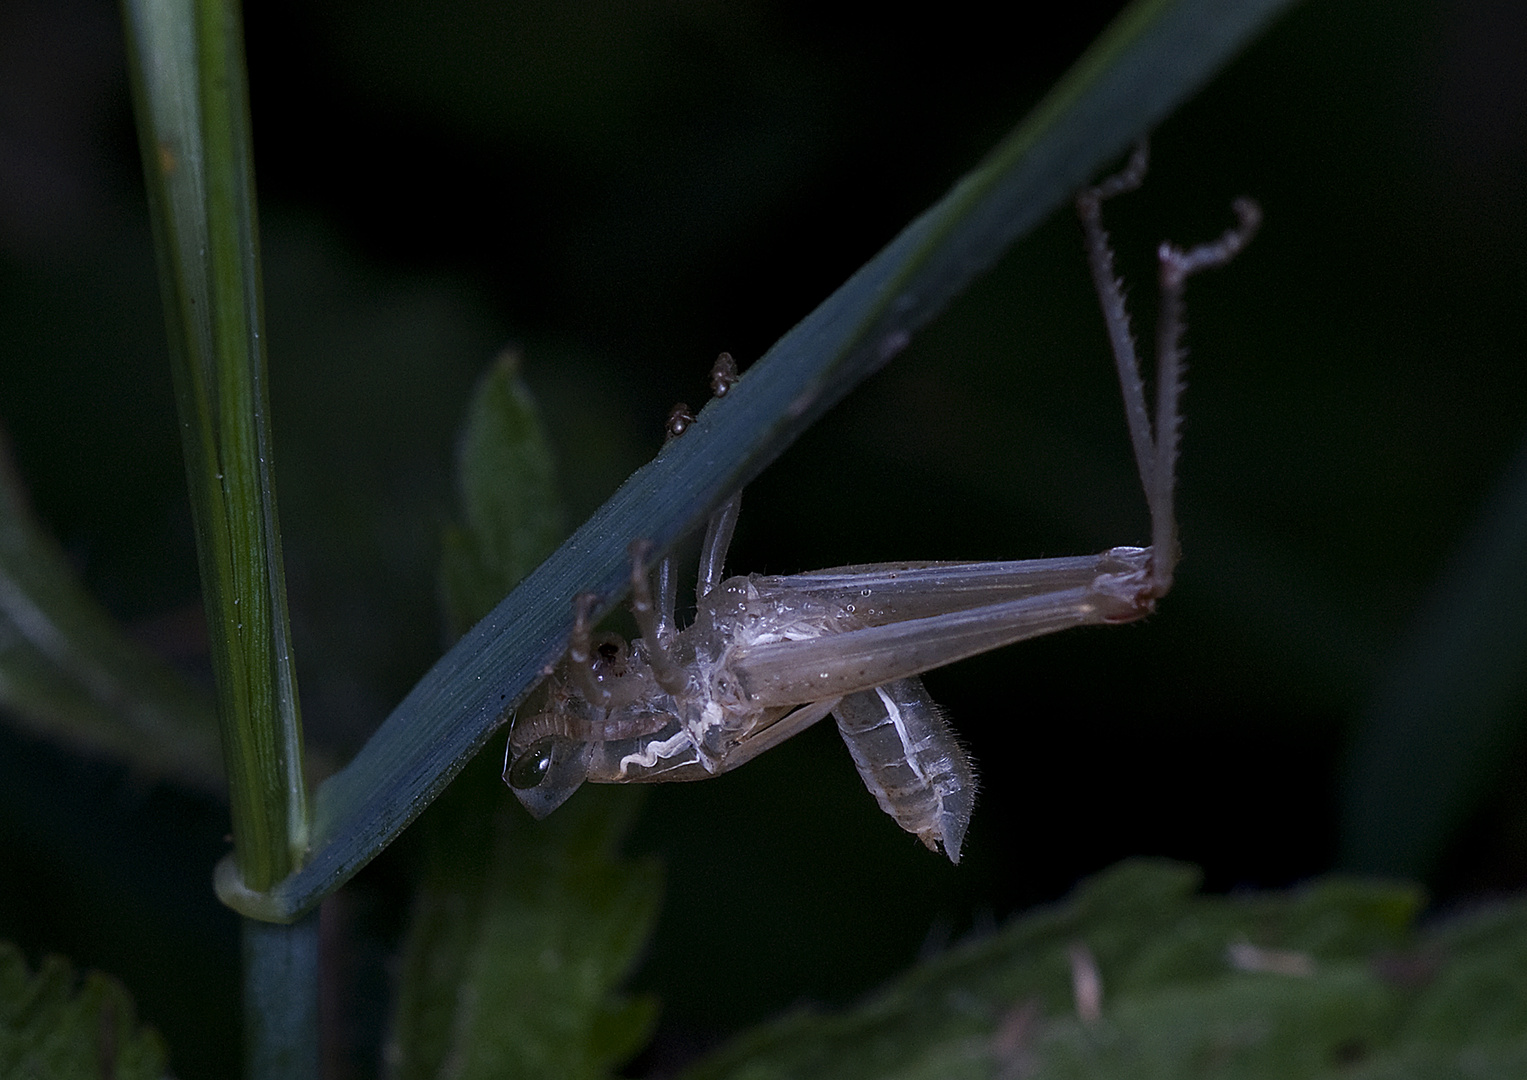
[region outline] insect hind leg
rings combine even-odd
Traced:
[[[1175,472],[1180,432],[1180,400],[1185,359],[1182,337],[1184,326],[1184,289],[1188,278],[1202,270],[1224,266],[1245,247],[1260,226],[1261,209],[1253,200],[1244,197],[1234,200],[1231,207],[1239,220],[1216,240],[1185,249],[1163,241],[1158,250],[1160,294],[1157,347],[1157,392],[1155,490],[1147,490],[1151,508],[1154,550],[1158,553],[1153,569],[1160,593],[1169,588],[1178,553],[1174,505]]]
[[[1157,335],[1156,406],[1153,425],[1147,405],[1139,361],[1120,281],[1114,270],[1113,254],[1100,216],[1104,201],[1140,187],[1148,167],[1148,145],[1140,142],[1122,171],[1079,193],[1075,201],[1083,227],[1089,266],[1103,313],[1123,395],[1130,436],[1152,523],[1152,557],[1146,597],[1160,597],[1169,590],[1179,553],[1175,512],[1175,470],[1179,439],[1181,398],[1185,355],[1181,342],[1184,325],[1183,292],[1187,279],[1198,271],[1227,264],[1250,240],[1260,224],[1261,211],[1251,199],[1241,198],[1231,204],[1239,222],[1214,241],[1184,250],[1164,241],[1158,250],[1161,312]]]

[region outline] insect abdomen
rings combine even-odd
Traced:
[[[833,710],[838,727],[862,778],[882,809],[934,851],[943,851],[956,864],[973,808],[976,784],[973,766],[944,716],[918,678],[906,678],[845,696]]]

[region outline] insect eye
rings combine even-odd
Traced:
[[[546,777],[551,768],[556,748],[555,737],[547,736],[535,742],[512,763],[507,778],[511,787],[518,790],[528,790],[537,787]]]
[[[592,745],[549,734],[537,740],[511,762],[507,762],[503,778],[530,814],[538,820],[544,818],[569,798],[587,778],[592,751]]]

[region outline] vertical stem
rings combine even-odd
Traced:
[[[237,871],[244,887],[261,892],[302,865],[308,842],[308,804],[303,776],[300,713],[291,653],[272,465],[258,237],[240,13],[237,0],[123,0],[128,58],[158,260],[217,693],[219,727],[228,782]],[[317,1076],[317,918],[287,926],[244,923],[246,1075],[254,1079]]]
[[[271,459],[257,231],[241,38],[236,0],[124,0],[142,150],[169,325],[172,364],[218,693],[219,715],[239,868],[246,887],[261,891],[299,865],[307,842],[307,795],[301,774],[301,728],[291,656]]]
[[[253,1080],[317,1080],[320,1070],[318,1011],[319,912],[315,910],[299,921],[288,925],[270,924],[247,918],[242,921],[245,1060],[245,1076]]]

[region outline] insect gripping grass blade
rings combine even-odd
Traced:
[[[1103,202],[1140,186],[1148,163],[1143,144],[1120,173],[1079,194],[1077,206],[1123,392],[1127,423],[1152,522],[1151,546],[1114,548],[1093,556],[1006,562],[874,564],[783,577],[739,576],[723,580],[721,570],[741,500],[737,493],[713,516],[703,545],[694,622],[677,629],[671,566],[663,559],[654,596],[646,564],[650,544],[632,540],[632,609],[642,635],[633,642],[593,631],[589,619],[598,598],[580,595],[568,654],[514,724],[503,777],[534,817],[549,814],[584,782],[627,783],[702,779],[734,769],[832,713],[868,790],[901,827],[957,863],[975,799],[975,771],[958,738],[917,677],[925,671],[1012,643],[1076,626],[1121,623],[1146,616],[1170,587],[1178,556],[1174,501],[1182,373],[1183,289],[1189,276],[1226,263],[1244,247],[1260,224],[1260,210],[1247,199],[1233,203],[1238,223],[1212,243],[1185,249],[1164,242],[1159,249],[1161,312],[1158,329],[1155,409],[1148,408],[1136,350],[1101,216]],[[711,375],[714,391],[723,395],[738,376],[725,353]],[[689,414],[680,406],[669,419],[670,438],[683,433]]]

